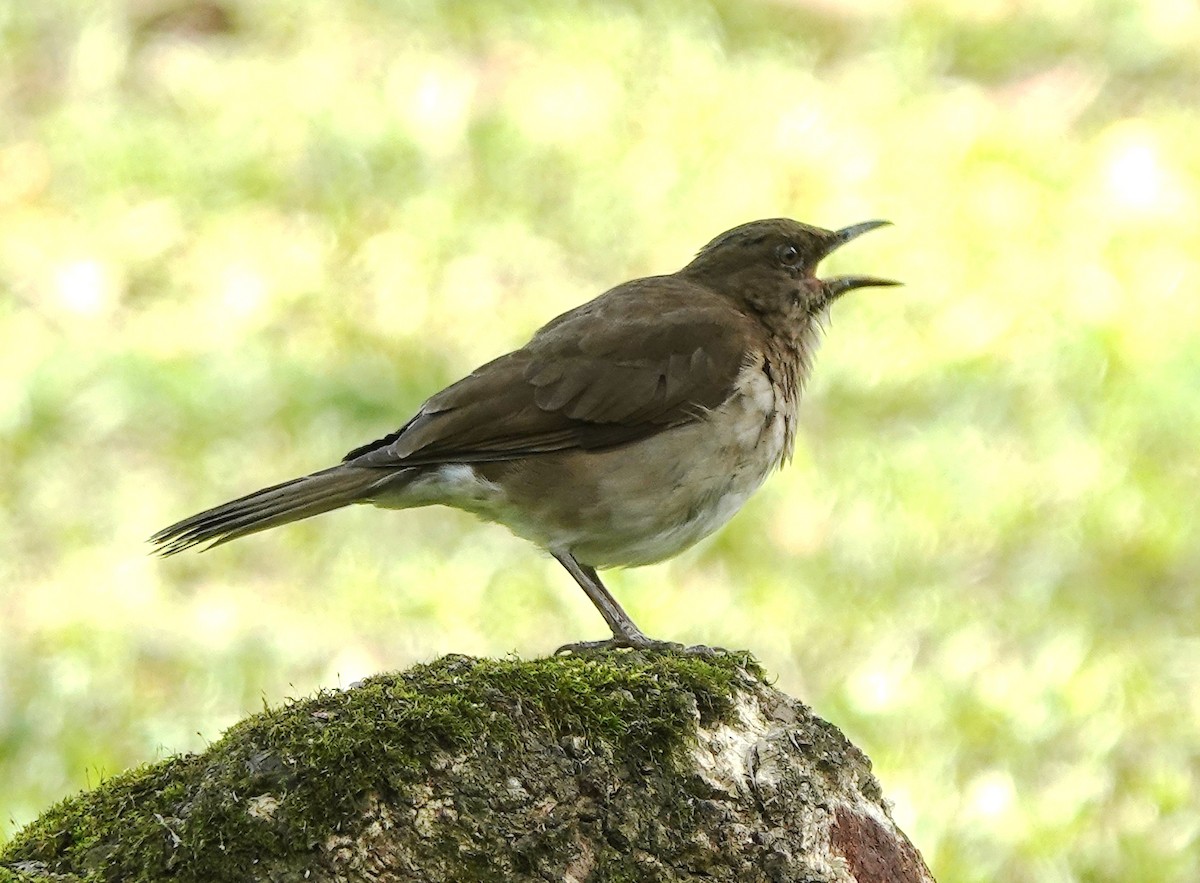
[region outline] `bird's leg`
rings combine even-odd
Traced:
[[[679,649],[681,645],[649,638],[639,629],[603,584],[594,568],[580,563],[570,552],[551,552],[554,556],[573,577],[603,617],[614,636],[607,640],[568,644],[558,649],[558,653],[575,651],[626,647],[638,649]]]

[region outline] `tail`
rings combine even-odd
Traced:
[[[154,534],[149,541],[156,546],[155,553],[165,557],[207,542],[209,548],[249,534],[306,518],[369,499],[371,488],[388,478],[387,471],[341,465],[263,489],[189,517]]]

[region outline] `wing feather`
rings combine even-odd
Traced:
[[[667,427],[687,422],[718,406],[730,395],[754,332],[754,324],[726,299],[688,281],[669,276],[635,280],[551,321],[522,348],[488,363],[429,399],[405,426],[375,442],[352,451],[345,459],[364,466],[396,467],[448,462],[495,461],[566,449],[595,449],[634,441]]]

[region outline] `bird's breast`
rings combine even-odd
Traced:
[[[493,474],[493,482],[504,490],[489,516],[547,549],[572,552],[581,562],[598,567],[643,565],[672,557],[722,526],[738,511],[771,471],[785,460],[791,444],[795,404],[760,360],[748,363],[738,376],[731,394],[721,405],[687,424],[665,429],[635,442],[602,451],[572,451],[527,458]]]
[[[551,551],[569,551],[582,562],[596,567],[635,566],[664,560],[684,550],[725,524],[790,452],[797,404],[776,371],[771,371],[761,358],[749,362],[738,375],[731,393],[722,404],[687,423],[659,431],[631,443],[596,451],[573,450],[533,455],[501,463],[453,464],[417,469],[390,498],[375,500],[378,505],[402,507],[441,503],[464,509],[506,525],[515,533]]]

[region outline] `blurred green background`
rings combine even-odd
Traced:
[[[629,277],[676,270],[711,236],[742,221],[781,214],[829,227],[884,216],[897,224],[838,253],[827,270],[895,276],[907,288],[863,291],[840,302],[803,409],[796,457],[720,535],[667,565],[608,574],[609,585],[650,634],[754,650],[785,690],[806,700],[869,753],[899,820],[942,881],[1191,881],[1200,879],[1200,532],[1195,528],[1200,479],[1200,7],[1189,0],[662,2],[401,2],[397,0],[6,0],[0,13],[0,841],[55,800],[129,766],[202,746],[256,708],[446,653],[543,655],[564,641],[604,636],[602,621],[560,566],[502,530],[450,511],[347,511],[165,563],[148,557],[144,537],[173,520],[257,487],[321,467],[401,424],[429,393],[525,339],[541,322]]]

